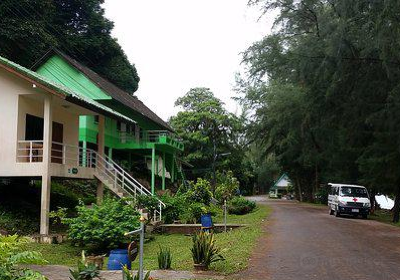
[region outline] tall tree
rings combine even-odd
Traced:
[[[195,166],[193,170],[192,179],[198,176],[210,176],[214,182],[215,171],[232,170],[241,183],[242,188],[251,185],[252,175],[245,163],[244,156],[244,151],[241,144],[242,128],[242,121],[233,114],[227,112],[222,102],[207,88],[193,88],[182,97],[178,98],[175,104],[183,109],[175,116],[170,119],[170,124],[176,131],[183,140],[185,145],[185,151],[184,158],[189,162]]]
[[[104,17],[104,11],[101,6],[105,0],[5,0],[0,3],[0,55],[29,68],[52,47],[56,47],[79,60],[95,71],[121,88],[131,93],[135,92],[138,88],[139,78],[135,66],[129,62],[118,42],[110,35],[114,24]]]
[[[341,181],[366,184],[377,191],[397,194],[394,220],[397,221],[400,208],[400,173],[394,171],[400,167],[400,154],[396,148],[399,137],[397,122],[400,113],[397,101],[399,94],[400,56],[399,37],[392,35],[400,33],[400,22],[396,19],[400,3],[394,0],[382,1],[356,0],[352,1],[340,0],[335,1],[305,0],[298,1],[288,0],[253,0],[250,4],[259,5],[266,13],[272,9],[279,10],[274,33],[255,43],[245,52],[244,61],[249,67],[249,82],[247,87],[245,100],[254,106],[266,109],[255,114],[257,132],[265,131],[265,136],[274,146],[259,143],[264,150],[274,154],[280,159],[281,165],[309,182],[312,177],[316,187],[320,181]],[[286,119],[273,123],[270,116],[280,107],[274,102],[282,98],[287,102],[297,101],[297,113],[290,113],[293,109],[281,108]],[[299,161],[296,155],[285,156],[291,151],[297,150],[304,160]],[[272,97],[259,98],[252,93],[259,91]],[[284,136],[277,138],[273,131],[281,131]],[[287,165],[287,160],[298,163],[298,165]],[[295,123],[299,125],[300,131],[295,129]],[[290,132],[283,128],[292,126]],[[283,142],[285,149],[280,149]],[[290,137],[294,132],[296,137]]]

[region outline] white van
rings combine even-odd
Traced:
[[[370,209],[371,205],[369,195],[367,190],[364,186],[344,184],[338,184],[328,183],[328,189],[329,193],[328,196],[328,200],[329,214],[338,217],[343,214],[351,215],[356,216],[360,215],[366,219],[370,213]]]

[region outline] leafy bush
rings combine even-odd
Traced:
[[[160,250],[158,254],[158,263],[159,269],[170,269],[171,267],[172,257],[171,252],[169,248],[162,248],[160,245]]]
[[[256,206],[255,202],[251,201],[248,200],[243,197],[235,197],[229,202],[228,209],[228,213],[231,214],[241,215],[249,213],[254,210]]]
[[[168,194],[166,194],[161,197],[161,199],[165,204],[162,214],[165,223],[172,223],[177,220],[181,219],[181,214],[186,211],[184,210],[186,209],[188,204],[184,195],[178,195],[172,196]]]
[[[95,264],[91,263],[92,264],[87,264],[84,252],[82,252],[82,260],[78,262],[77,269],[75,270],[70,269],[70,273],[71,275],[70,280],[91,280],[96,278],[101,280],[100,276],[100,272],[98,268]]]
[[[186,194],[187,199],[188,199],[192,202],[197,202],[205,204],[205,205],[209,205],[212,198],[212,194],[210,190],[211,186],[209,181],[205,179],[199,178],[198,178],[196,183],[188,191]]]
[[[193,202],[195,203],[187,204],[185,208],[181,213],[180,216],[180,220],[186,223],[192,224],[195,223],[199,222],[201,218],[201,215],[207,213],[207,208],[204,204],[197,202]]]
[[[93,205],[90,209],[81,203],[77,208],[78,216],[74,218],[68,219],[66,221],[69,225],[68,235],[72,242],[81,246],[91,246],[97,250],[109,249],[118,247],[122,243],[127,242],[124,233],[134,230],[139,227],[139,213],[131,206],[126,204],[121,200],[106,198],[101,205]]]
[[[8,236],[4,236],[0,235],[0,280],[44,280],[45,278],[39,273],[34,271],[27,268],[21,267],[21,265],[38,264],[44,264],[46,263],[41,254],[37,252],[29,251],[22,251],[21,247],[24,244],[28,243],[28,239],[19,237],[16,235]]]
[[[158,210],[159,204],[158,200],[156,196],[149,196],[141,194],[136,197],[136,201],[135,202],[137,207],[139,208],[143,208],[147,209],[150,213],[152,213],[156,210]]]
[[[218,249],[215,244],[215,240],[213,234],[207,232],[201,231],[197,233],[192,237],[193,245],[191,249],[192,257],[195,264],[199,264],[204,265],[207,269],[210,264],[217,261],[224,260],[224,258],[220,254]]]
[[[239,182],[236,177],[233,176],[233,171],[229,171],[225,173],[218,173],[217,176],[217,186],[215,192],[215,198],[222,204],[225,200],[229,200],[235,196],[239,191],[239,186],[240,186]]]

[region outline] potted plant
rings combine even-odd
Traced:
[[[213,234],[208,232],[200,231],[194,235],[192,239],[193,243],[193,247],[191,249],[192,257],[194,262],[194,266],[195,270],[207,270],[210,264],[214,262],[224,260],[223,256],[219,254],[219,250],[215,244],[215,240]]]

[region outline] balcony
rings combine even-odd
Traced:
[[[129,133],[125,132],[120,132],[120,142],[124,144],[141,144],[152,143],[169,145],[179,150],[183,151],[184,147],[181,139],[177,135],[166,130],[149,130],[141,133],[139,137]]]
[[[51,151],[51,163],[61,164],[66,165],[71,165],[83,167],[89,167],[93,165],[93,161],[95,160],[95,156],[93,155],[93,151],[76,146],[55,142],[53,140]],[[17,147],[17,162],[22,163],[28,163],[43,162],[43,140],[19,140]]]

